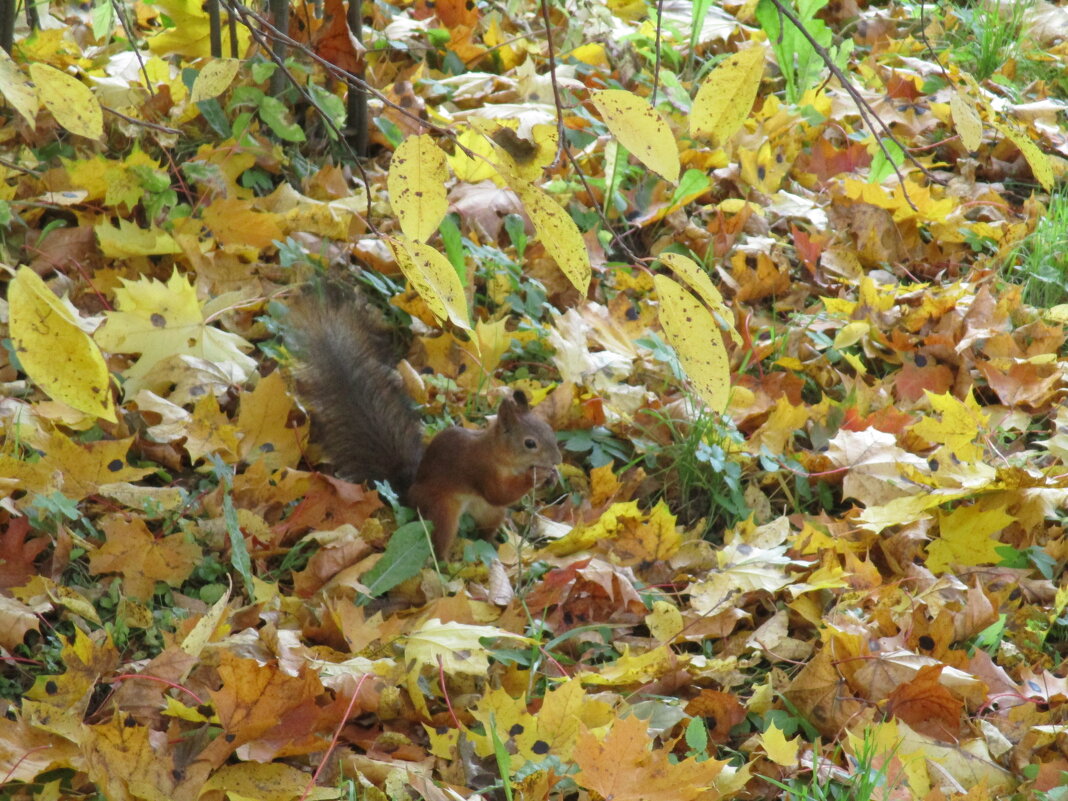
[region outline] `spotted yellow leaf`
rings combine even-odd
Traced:
[[[1055,181],[1051,159],[1023,132],[1002,123],[994,123],[994,127],[1020,149],[1031,169],[1035,178],[1046,191],[1052,191]]]
[[[438,319],[449,319],[455,325],[466,330],[472,329],[464,289],[456,270],[444,255],[430,246],[399,237],[389,243],[405,277]]]
[[[445,184],[448,177],[448,169],[445,155],[428,134],[408,137],[398,146],[392,157],[387,182],[391,205],[398,218],[402,230],[407,237],[418,242],[426,242],[438,228],[448,208]]]
[[[217,97],[230,86],[241,65],[241,61],[237,59],[217,59],[208,62],[196,77],[191,92],[190,101],[194,103]]]
[[[39,96],[46,107],[60,125],[72,133],[92,139],[101,139],[103,135],[103,116],[100,104],[88,86],[72,76],[46,64],[32,62],[29,67],[31,77],[36,85]]]
[[[31,129],[35,128],[36,116],[40,106],[40,101],[37,90],[33,83],[23,72],[7,52],[0,48],[0,94],[19,112]]]
[[[723,412],[728,404],[730,392],[730,369],[726,349],[712,313],[688,291],[667,276],[657,275],[654,279],[655,288],[660,302],[659,319],[669,343],[677,352],[682,367],[699,395],[714,411]]]
[[[110,388],[110,376],[101,352],[86,332],[80,327],[78,318],[70,305],[61,301],[31,268],[21,267],[11,282],[8,291],[11,337],[20,362],[29,377],[53,398],[83,412],[113,422],[117,421]]]
[[[959,92],[954,92],[950,98],[950,104],[952,119],[955,127],[961,138],[961,142],[970,151],[976,151],[982,143],[982,122],[976,109],[974,102]]]
[[[690,116],[690,131],[692,136],[709,138],[715,145],[722,145],[742,126],[754,103],[763,73],[765,53],[764,47],[758,45],[743,50],[722,61],[709,75],[702,84],[694,100]]]
[[[663,116],[653,108],[647,100],[625,90],[607,90],[594,93],[592,100],[608,128],[618,141],[647,167],[671,182],[677,182],[680,170],[680,162],[676,140]]]
[[[530,184],[521,184],[515,188],[537,232],[539,240],[576,289],[585,297],[592,273],[589,257],[581,232],[566,210],[542,190]]]

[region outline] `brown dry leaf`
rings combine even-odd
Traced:
[[[41,630],[37,611],[19,600],[0,593],[0,647],[10,651],[22,644],[27,632]]]
[[[152,598],[157,580],[172,586],[178,586],[190,575],[202,558],[201,549],[184,533],[171,534],[158,539],[153,536],[142,518],[126,518],[114,515],[102,519],[100,526],[107,536],[106,542],[90,555],[90,572],[96,575],[104,573],[120,573],[124,578],[124,590],[132,597],[146,601]]]
[[[838,670],[829,648],[822,648],[797,674],[783,694],[825,737],[836,738],[854,718],[862,713],[867,706],[856,698],[845,679]]]
[[[601,560],[590,558],[547,573],[529,596],[526,603],[531,613],[544,615],[556,631],[562,631],[586,623],[641,619],[646,613],[646,609],[634,587],[632,578],[623,570]]]
[[[989,384],[1003,404],[1010,407],[1021,408],[1031,414],[1041,413],[1049,410],[1050,406],[1061,395],[1063,380],[1061,368],[1058,363],[1037,364],[1029,362],[1004,364],[1007,360],[999,359],[988,362],[982,362],[977,365]]]
[[[745,719],[747,711],[736,695],[709,689],[702,689],[699,694],[688,702],[685,708],[687,714],[702,718],[708,730],[710,741],[717,743],[724,743],[728,741],[730,729]]]
[[[298,41],[307,42],[318,56],[337,67],[354,75],[359,75],[363,67],[363,46],[352,33],[347,22],[346,7],[342,0],[328,0],[321,6],[322,19],[318,19],[319,4],[305,3],[290,14],[290,35]]]
[[[362,486],[321,474],[316,474],[311,479],[304,498],[290,516],[274,530],[280,542],[287,541],[289,537],[310,529],[332,530],[348,522],[358,528],[383,505],[377,493]]]
[[[887,698],[887,710],[889,714],[904,721],[912,728],[922,734],[947,742],[955,742],[959,740],[963,702],[938,681],[945,665],[928,665],[920,668],[913,679],[896,687]]]
[[[789,265],[780,263],[770,255],[761,251],[749,253],[739,250],[732,255],[730,265],[730,276],[737,289],[735,297],[737,301],[755,301],[774,295],[786,294],[791,284]]]
[[[0,764],[7,766],[4,777],[6,782],[31,782],[40,774],[46,771],[61,768],[79,769],[82,765],[82,752],[77,743],[44,730],[23,719],[16,720],[0,715]]]
[[[713,799],[719,794],[708,795],[712,784],[727,763],[714,760],[698,762],[692,757],[672,765],[669,749],[649,748],[651,740],[646,722],[632,714],[616,721],[603,741],[587,729],[580,735],[573,754],[580,771],[574,777],[578,785],[612,801],[691,801],[696,798]]]
[[[30,522],[28,517],[14,517],[9,520],[5,531],[0,537],[0,589],[6,589],[23,585],[31,577],[37,574],[36,559],[50,543],[50,538],[41,536],[27,537],[30,532]]]

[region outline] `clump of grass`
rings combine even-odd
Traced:
[[[706,534],[731,527],[749,516],[750,510],[745,498],[745,486],[742,463],[738,457],[742,436],[714,414],[701,413],[692,421],[681,422],[666,414],[653,414],[658,424],[670,431],[671,443],[656,451],[653,474],[662,480],[664,497],[681,522],[687,526],[703,519]]]
[[[1063,189],[1051,196],[1047,211],[1038,221],[1034,231],[1013,250],[1008,263],[1008,275],[1014,281],[1024,286],[1024,300],[1033,306],[1045,308],[1068,301],[1068,190]]]
[[[961,65],[970,69],[976,79],[981,81],[991,77],[1011,58],[1019,52],[1026,14],[1035,0],[1020,0],[1009,5],[983,0],[972,0],[955,12],[963,24],[959,30],[960,40],[955,49]]]

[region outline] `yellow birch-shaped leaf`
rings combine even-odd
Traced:
[[[404,275],[438,319],[449,319],[457,326],[467,330],[471,329],[470,321],[464,289],[456,270],[444,255],[430,246],[399,237],[390,241],[391,248]]]
[[[1048,156],[1041,151],[1037,145],[1022,132],[1001,123],[995,122],[994,127],[1017,146],[1024,156],[1032,170],[1034,177],[1046,191],[1051,191],[1054,185],[1054,175],[1052,165]]]
[[[218,96],[230,86],[241,65],[241,61],[237,59],[217,59],[208,62],[196,77],[191,91],[190,102],[194,103],[214,98]]]
[[[391,206],[397,215],[402,230],[407,237],[417,242],[426,242],[438,228],[448,208],[445,185],[448,175],[446,156],[429,135],[410,136],[398,146],[391,160],[387,183]]]
[[[37,90],[32,82],[6,52],[0,47],[0,93],[23,117],[31,129],[35,129],[36,116],[40,106],[40,101]]]
[[[681,365],[698,393],[713,410],[721,413],[727,408],[730,392],[730,367],[725,347],[713,314],[689,292],[667,276],[657,275],[653,280],[660,304],[659,319],[668,341],[678,354]]]
[[[72,133],[92,139],[101,139],[103,135],[103,114],[98,100],[87,86],[75,78],[51,66],[40,63],[30,63],[29,68],[31,77],[37,88],[39,96],[58,124]]]
[[[533,223],[541,243],[569,280],[584,297],[587,293],[592,273],[589,257],[581,232],[566,210],[542,190],[530,184],[513,186]]]
[[[11,337],[20,362],[29,377],[51,397],[85,413],[113,422],[116,418],[110,387],[110,377],[101,352],[87,333],[80,328],[74,312],[55,295],[32,269],[22,266],[10,284],[8,292]]]
[[[954,92],[950,98],[950,106],[952,119],[955,127],[961,138],[961,142],[970,151],[976,151],[982,143],[982,122],[974,103],[960,92]]]
[[[706,137],[714,144],[721,146],[739,129],[749,114],[756,97],[764,69],[765,49],[758,44],[741,51],[724,60],[713,70],[702,84],[694,100],[690,116],[690,134],[695,137]]]
[[[741,341],[732,323],[733,313],[726,307],[721,294],[712,282],[708,274],[697,265],[693,260],[686,256],[674,253],[661,253],[658,259],[672,269],[700,298],[712,311],[720,315],[722,321],[728,325],[727,333],[735,343]]]
[[[618,141],[647,167],[673,183],[679,179],[680,162],[675,138],[662,115],[653,108],[647,100],[625,90],[607,90],[594,93],[592,99],[606,125]]]

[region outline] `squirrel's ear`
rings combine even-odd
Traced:
[[[529,410],[525,396],[521,391],[517,391],[510,397],[505,397],[500,404],[498,411],[498,419],[505,430],[511,430],[518,426],[520,417]]]

